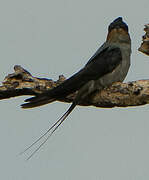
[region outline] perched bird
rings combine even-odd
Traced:
[[[20,105],[24,108],[31,108],[43,105],[54,101],[58,99],[63,98],[72,93],[77,91],[77,95],[69,108],[59,120],[51,127],[38,139],[31,145],[25,151],[31,147],[47,134],[49,133],[48,137],[47,137],[33,153],[29,158],[44,144],[53,133],[63,122],[75,107],[77,105],[83,101],[92,93],[96,91],[99,91],[115,82],[122,82],[126,76],[128,72],[130,66],[131,46],[131,41],[129,33],[127,23],[123,22],[122,17],[118,17],[109,25],[108,30],[108,34],[105,42],[96,52],[89,60],[85,66],[81,70],[75,74],[58,86],[46,92],[31,98],[25,100],[27,103]]]

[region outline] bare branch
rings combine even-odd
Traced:
[[[137,81],[125,83],[122,83],[118,82],[113,84],[112,86],[101,91],[102,92],[97,92],[93,94],[82,104],[79,105],[81,105],[101,107],[112,107],[116,106],[120,107],[135,106],[141,105],[149,103],[149,80],[141,80]],[[39,78],[32,76],[28,71],[24,69],[20,66],[16,65],[14,68],[15,72],[6,76],[3,82],[2,81],[3,86],[0,86],[0,100],[4,99],[23,95],[34,95],[45,92],[45,91],[54,87],[58,85],[63,82],[66,78],[62,75],[58,77],[60,78],[56,81],[50,80],[52,79]],[[74,98],[76,93],[74,93],[60,100],[60,101],[67,102],[72,102]]]
[[[38,78],[34,77],[26,70],[20,66],[18,65],[14,66],[14,68],[15,72],[6,76],[3,82],[2,81],[3,86],[0,86],[0,99],[4,99],[17,96],[26,95],[35,95],[43,92],[56,86],[65,80],[64,76],[59,76],[59,80],[55,82],[50,79],[42,78]]]

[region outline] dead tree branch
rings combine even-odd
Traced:
[[[95,93],[84,102],[80,105],[85,105],[89,106],[91,105],[99,107],[112,107],[116,106],[120,107],[135,106],[141,105],[149,103],[149,80],[140,80],[138,81],[131,82],[125,83],[121,83],[119,82],[115,83],[110,87],[105,89],[100,92]],[[14,68],[15,72],[6,76],[3,82],[1,83],[3,84],[0,88],[0,100],[4,99],[23,95],[36,95],[54,87],[58,85],[64,81],[65,80],[64,76],[59,76],[59,79],[56,81],[49,79],[33,77],[31,74],[20,66],[16,65]],[[60,100],[60,101],[67,102],[72,102],[76,94],[77,93],[74,93]]]

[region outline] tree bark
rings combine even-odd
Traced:
[[[126,83],[121,83],[119,82],[115,83],[110,87],[98,92],[96,92],[93,94],[88,98],[81,104],[79,105],[86,106],[92,106],[108,108],[115,107],[115,106],[120,107],[137,106],[147,104],[149,103],[149,80],[137,80],[139,81],[135,81]],[[67,79],[62,75],[60,75],[58,80],[54,81],[51,79],[42,78],[38,78],[33,76],[26,70],[17,64],[15,67],[14,65],[14,73],[7,75],[2,83],[2,86],[0,86],[0,100],[18,96],[27,95],[33,95],[33,96],[44,92],[55,87]],[[146,54],[147,55],[149,55],[149,24],[147,24],[144,29],[145,33],[145,34],[142,38],[142,43],[138,50]],[[76,92],[66,97],[63,97],[63,99],[56,99],[59,101],[68,102],[72,102],[76,95]]]

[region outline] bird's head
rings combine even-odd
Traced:
[[[107,41],[110,42],[119,42],[123,43],[121,42],[125,43],[130,42],[130,38],[128,30],[128,27],[126,23],[124,22],[123,21],[122,17],[119,17],[116,19],[109,25],[108,30]]]

